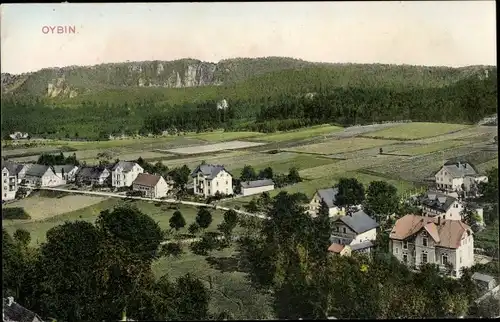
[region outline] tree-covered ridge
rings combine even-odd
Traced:
[[[104,97],[108,91],[138,87],[142,89],[160,87],[159,92],[168,88],[210,86],[223,84],[230,87],[221,93],[231,92],[240,88],[234,84],[248,81],[245,87],[250,95],[255,95],[260,89],[278,85],[280,89],[284,87],[288,90],[295,88],[300,84],[300,89],[308,85],[321,83],[326,87],[347,86],[381,86],[402,87],[406,86],[433,87],[444,86],[469,77],[482,77],[496,71],[496,67],[486,66],[472,66],[461,68],[371,64],[344,64],[316,63],[285,57],[267,57],[263,58],[240,58],[223,60],[217,63],[204,62],[190,58],[171,61],[150,61],[104,64],[92,66],[73,66],[61,68],[48,68],[32,73],[17,75],[2,74],[2,92],[14,95],[46,96],[66,98],[98,92]],[[166,99],[173,92],[169,91],[162,97]],[[146,92],[154,95],[155,91]]]
[[[192,101],[174,104],[161,101],[161,97],[120,103],[102,103],[95,100],[84,101],[71,108],[56,107],[49,101],[41,99],[4,99],[2,103],[2,137],[15,131],[27,132],[35,136],[66,138],[86,138],[93,139],[105,137],[109,134],[160,133],[164,130],[194,130],[203,131],[220,128],[237,130],[244,129],[265,132],[290,129],[315,124],[333,123],[345,125],[362,124],[385,121],[404,120],[457,123],[475,123],[484,117],[496,113],[497,99],[496,73],[491,73],[488,78],[473,77],[459,81],[449,86],[433,88],[351,87],[327,87],[322,85],[320,76],[318,83],[295,83],[296,88],[286,88],[291,82],[280,85],[254,88],[260,95],[249,95],[244,86],[248,82],[240,83],[231,96],[229,87],[219,87],[218,90],[228,90],[226,97],[230,106],[225,109],[217,109],[217,92],[213,92],[211,100],[191,95]],[[208,87],[179,89],[194,95],[200,90],[214,89]],[[299,93],[315,93],[309,95]]]

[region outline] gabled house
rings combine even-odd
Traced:
[[[108,168],[101,166],[84,166],[79,169],[76,174],[75,179],[77,184],[90,185],[106,185],[110,183],[111,172]]]
[[[439,216],[434,218],[409,214],[397,220],[389,236],[389,247],[392,254],[402,262],[412,268],[417,269],[423,264],[430,263],[439,265],[440,269],[455,277],[461,277],[461,268],[474,266],[474,242],[473,233],[470,227],[461,221],[455,220],[442,219]]]
[[[17,181],[19,185],[25,177],[27,170],[34,164],[18,164],[16,169],[17,177]]]
[[[378,223],[374,220],[362,210],[360,210],[349,215],[338,215],[332,218],[333,231],[332,233],[331,240],[333,244],[344,245],[348,245],[352,251],[365,252],[369,252],[373,246],[373,242],[376,240],[377,234]]]
[[[252,195],[262,193],[268,191],[274,190],[275,186],[273,180],[267,179],[262,179],[264,180],[260,180],[241,182],[241,194],[244,196]]]
[[[232,175],[221,165],[201,164],[190,174],[193,179],[193,184],[194,194],[205,196],[214,196],[218,192],[224,195],[233,195]]]
[[[65,183],[62,178],[56,175],[52,167],[46,165],[34,164],[28,168],[25,174],[24,180],[28,185],[44,187],[51,187],[61,185]]]
[[[165,179],[161,176],[143,173],[140,173],[134,181],[132,186],[134,191],[143,191],[145,197],[152,198],[162,198],[167,196],[169,190],[169,186]]]
[[[471,164],[466,162],[457,162],[455,163],[446,163],[435,175],[435,179],[436,187],[441,190],[461,192],[461,191],[470,192],[479,182],[487,182],[488,178],[479,174]]]
[[[464,205],[459,199],[454,197],[450,195],[435,191],[429,191],[421,197],[419,201],[422,212],[424,216],[434,217],[443,219],[454,220],[462,220],[462,214],[461,214],[464,209]],[[476,212],[483,222],[482,216],[483,212],[482,208],[478,207],[473,207]]]
[[[18,189],[18,185],[17,172],[18,165],[12,162],[2,160],[1,164],[2,170],[2,201],[14,200]]]
[[[3,322],[43,322],[43,320],[36,314],[15,302],[12,297],[8,297],[3,299]]]
[[[321,206],[321,201],[325,202],[329,209],[329,216],[332,217],[338,215],[342,215],[346,213],[346,209],[337,205],[336,202],[336,196],[338,193],[338,188],[334,188],[320,189],[316,191],[307,207],[308,209],[308,213],[313,217],[317,217],[318,213]],[[352,208],[360,209],[361,205],[357,205]]]
[[[140,165],[135,162],[127,161],[119,161],[111,168],[112,186],[116,188],[125,187],[130,187],[139,174],[144,172],[144,169]]]
[[[76,174],[78,171],[78,166],[72,165],[55,165],[53,168],[57,176],[58,176],[66,183],[74,182],[75,180]]]

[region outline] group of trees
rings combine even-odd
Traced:
[[[80,163],[76,156],[76,153],[72,153],[74,154],[65,157],[62,151],[58,154],[50,154],[44,153],[40,155],[37,161],[37,164],[41,164],[50,166],[59,165],[73,165],[77,166],[81,164]]]
[[[249,86],[239,86],[231,99],[227,108],[217,108],[217,101],[204,98],[197,102],[176,102],[172,104],[148,99],[135,100],[130,103],[117,101],[112,103],[83,101],[75,108],[53,108],[53,103],[40,99],[23,99],[16,97],[2,100],[2,137],[15,131],[29,132],[33,136],[105,140],[110,135],[160,133],[165,130],[173,133],[181,131],[204,131],[218,128],[233,129],[249,129],[264,132],[271,132],[322,123],[332,123],[346,125],[403,120],[461,123],[475,122],[496,112],[497,89],[496,72],[484,79],[471,77],[446,86],[427,88],[415,86],[376,86],[359,83],[331,87],[328,83],[311,85],[315,78],[307,78],[301,86],[292,86],[287,90],[286,84],[281,84],[279,93],[248,95],[242,92],[259,87],[258,83],[248,81]]]
[[[328,256],[326,251],[328,247],[331,230],[327,206],[323,203],[318,217],[312,218],[306,214],[297,195],[282,192],[268,202],[266,213],[271,219],[262,221],[248,219],[241,237],[238,242],[239,249],[249,268],[249,276],[254,286],[272,294],[275,313],[278,319],[324,319],[328,317],[345,318],[387,319],[394,318],[439,318],[464,316],[474,311],[478,290],[471,280],[472,270],[465,270],[463,276],[458,280],[441,276],[437,267],[429,264],[423,267],[419,273],[414,273],[390,254],[376,250],[372,255],[354,254],[350,257]]]
[[[208,310],[209,292],[199,279],[189,274],[172,281],[167,275],[155,280],[150,265],[161,253],[159,246],[165,235],[155,221],[134,207],[128,206],[119,206],[111,211],[107,210],[100,212],[95,225],[82,221],[68,222],[50,229],[47,233],[47,240],[37,249],[30,247],[30,234],[23,230],[17,230],[12,238],[3,228],[2,232],[3,282],[3,296],[14,296],[17,302],[45,317],[64,321],[101,320],[119,320],[125,311],[129,317],[140,320],[203,320],[211,317]]]

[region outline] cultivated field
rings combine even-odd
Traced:
[[[336,126],[328,125],[320,125],[322,126],[317,126],[291,131],[274,133],[265,135],[258,138],[260,140],[271,142],[276,142],[296,140],[301,140],[306,139],[317,136],[326,136],[343,130],[344,128]]]
[[[207,145],[202,145],[186,147],[164,150],[166,152],[174,154],[188,155],[197,154],[216,152],[227,150],[232,150],[241,149],[258,146],[264,145],[264,143],[253,142],[241,141],[229,141],[225,142]]]
[[[335,153],[340,153],[353,151],[376,147],[384,146],[392,144],[397,143],[397,141],[353,137],[355,138],[335,139],[328,139],[327,141],[319,143],[307,145],[291,148],[286,149],[286,151],[306,153],[315,154],[327,155]]]
[[[57,198],[43,197],[35,193],[30,197],[10,203],[4,206],[5,208],[14,207],[19,207],[24,208],[27,213],[31,216],[31,220],[28,220],[28,222],[48,219],[68,212],[77,211],[83,208],[85,208],[101,202],[107,198],[102,197],[83,195],[69,195]],[[18,220],[3,220],[2,222],[5,227],[19,222]]]
[[[211,142],[218,142],[236,140],[248,138],[263,137],[266,135],[264,133],[256,132],[235,132],[217,131],[212,132],[193,134],[189,134],[185,137]]]
[[[432,144],[417,144],[412,147],[408,147],[400,150],[395,150],[392,154],[408,155],[413,156],[426,154],[444,150],[461,146],[465,146],[472,143],[471,141],[461,140],[450,140],[446,141],[439,141]]]
[[[436,136],[465,129],[469,127],[468,125],[439,123],[432,123],[417,122],[413,123],[408,123],[402,124],[367,134],[366,137],[390,139],[407,140],[412,140]]]

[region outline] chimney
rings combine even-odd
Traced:
[[[459,160],[457,163],[457,166],[459,169],[461,164]]]
[[[467,168],[467,163],[464,163],[464,168]]]
[[[438,216],[438,220],[437,225],[440,226],[441,222],[441,218],[442,217]]]

